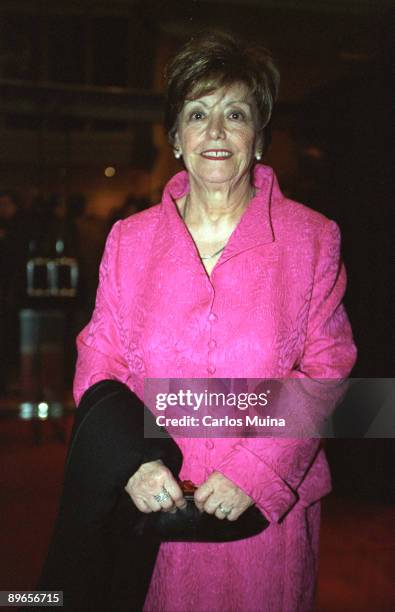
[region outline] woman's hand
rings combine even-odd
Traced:
[[[165,466],[161,460],[158,460],[142,464],[129,480],[125,489],[138,509],[144,513],[156,512],[161,510],[165,511],[176,512],[177,508],[184,508],[186,504],[182,491],[169,469]]]
[[[202,511],[215,515],[218,519],[222,519],[226,518],[231,521],[237,520],[242,513],[250,506],[254,503],[252,499],[234,483],[219,472],[214,471],[208,478],[195,492],[194,497],[196,506]]]

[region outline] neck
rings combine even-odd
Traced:
[[[249,177],[247,177],[236,186],[226,184],[206,183],[202,184],[198,182],[192,177],[190,177],[190,192],[185,198],[181,206],[181,212],[184,219],[190,226],[205,225],[217,226],[237,224],[252,197],[254,196],[254,189],[250,182]]]

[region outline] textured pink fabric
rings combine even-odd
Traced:
[[[258,193],[250,203],[209,278],[202,265],[195,246],[173,202],[188,190],[188,176],[184,171],[174,176],[166,187],[161,204],[117,224],[109,235],[101,267],[99,288],[93,319],[78,337],[79,354],[75,382],[76,402],[87,388],[102,378],[119,378],[142,398],[144,378],[176,377],[180,378],[227,377],[271,378],[292,377],[338,378],[348,376],[357,355],[342,301],[346,280],[339,254],[340,236],[336,224],[318,213],[282,196],[272,169],[259,164],[253,174]],[[171,543],[161,545],[144,612],[304,612],[312,609],[318,553],[319,499],[330,491],[330,477],[326,460],[317,440],[253,439],[178,439],[184,458],[181,476],[200,483],[214,470],[219,470],[246,491],[272,523],[267,530],[255,538],[225,544]]]

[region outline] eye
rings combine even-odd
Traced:
[[[229,118],[232,120],[237,121],[242,121],[246,118],[245,117],[244,113],[238,110],[234,110],[229,114]]]
[[[201,111],[194,111],[190,113],[189,118],[192,121],[199,121],[203,119],[204,117],[204,113]]]

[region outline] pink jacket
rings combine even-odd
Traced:
[[[182,172],[173,177],[165,188],[161,204],[116,224],[109,236],[101,266],[96,307],[91,321],[78,337],[78,359],[74,390],[77,403],[86,389],[101,378],[116,378],[125,383],[142,398],[145,378],[183,378],[223,377],[268,378],[297,377],[335,378],[346,377],[355,363],[356,351],[347,317],[342,302],[347,277],[339,255],[340,237],[337,225],[318,213],[283,196],[271,167],[257,165],[254,178],[258,193],[250,203],[209,278],[203,267],[194,244],[173,202],[188,190],[188,174]],[[330,475],[324,454],[317,440],[235,439],[178,439],[184,458],[181,477],[201,483],[212,470],[219,470],[249,494],[271,522],[278,523],[295,507],[307,507],[330,491]],[[146,609],[185,612],[185,598],[160,591],[163,608],[155,598],[158,594],[155,577]],[[163,557],[168,546],[179,560],[184,544],[169,544],[161,548]],[[194,610],[209,610],[204,599],[194,599]],[[243,541],[246,546],[260,546],[259,537]],[[179,572],[174,566],[174,572],[165,578],[180,581]],[[157,562],[157,574],[162,576],[161,553]],[[256,595],[259,609],[259,597],[269,597],[266,591]],[[198,570],[196,564],[193,571],[195,581]]]

